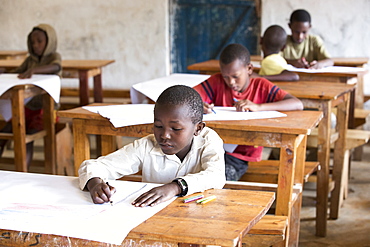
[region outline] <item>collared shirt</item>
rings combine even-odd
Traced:
[[[284,70],[286,70],[287,63],[285,59],[279,54],[271,54],[263,59],[261,62],[261,68],[259,72],[260,75],[277,75],[281,74]]]
[[[83,190],[88,180],[94,177],[99,177],[104,180],[115,179],[142,171],[142,182],[148,182],[166,184],[177,178],[183,178],[188,184],[188,194],[202,191],[213,188],[222,189],[225,183],[225,170],[223,142],[215,131],[206,126],[199,135],[193,137],[193,142],[190,150],[182,162],[176,155],[167,155],[163,153],[153,134],[137,140],[110,154],[96,159],[87,160],[82,163],[79,169],[80,188]]]
[[[304,57],[308,62],[312,62],[314,60],[318,61],[325,59],[330,58],[330,54],[328,52],[325,48],[323,41],[319,36],[312,35],[308,35],[308,36],[302,43],[298,44],[293,42],[291,35],[288,35],[286,45],[281,55],[286,59],[299,59]]]

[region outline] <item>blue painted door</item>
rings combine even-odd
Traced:
[[[260,23],[256,12],[256,8],[254,0],[170,0],[170,19],[171,57],[172,73],[178,73],[185,72],[194,73],[194,71],[187,71],[187,65],[212,59],[218,59],[220,53],[225,46],[231,43],[240,43],[247,47],[251,54],[257,54],[258,39],[260,31]]]

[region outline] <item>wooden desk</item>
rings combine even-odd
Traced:
[[[241,239],[265,214],[270,207],[274,200],[274,193],[272,192],[212,189],[204,192],[204,196],[217,195],[216,200],[203,206],[192,203],[183,203],[182,198],[178,198],[168,206],[138,226],[132,229],[120,246],[146,246],[150,245],[163,246],[176,246],[180,243],[224,246],[233,247],[237,246],[241,247]],[[102,246],[109,247],[114,245],[65,236],[18,231],[2,229],[0,232],[0,246]],[[48,175],[37,175],[38,184],[42,183],[46,179],[50,179]],[[77,182],[69,183],[65,186],[77,186]],[[108,224],[113,222],[117,219],[107,219]],[[87,192],[77,191],[81,193],[83,198]],[[33,186],[30,182],[24,186]],[[18,186],[20,190],[23,187]],[[20,220],[19,224],[23,224]]]
[[[114,62],[114,60],[63,60],[62,63],[63,74],[62,76],[66,78],[79,78],[79,91],[80,105],[85,105],[89,104],[89,88],[88,81],[90,77],[93,77],[94,85],[94,102],[103,102],[102,85],[102,68]],[[18,67],[23,61],[21,60],[0,60],[0,68],[4,68],[9,71]]]
[[[309,81],[332,82],[340,82],[352,84],[357,83],[357,89],[352,93],[356,96],[352,97],[352,102],[350,107],[358,108],[363,109],[364,97],[363,89],[364,81],[363,76],[369,71],[364,71],[362,72],[352,72],[330,73],[312,73],[296,72],[300,77],[300,81]],[[198,70],[200,74],[209,74],[211,75],[220,72],[219,60],[210,60],[194,64],[187,66],[188,70]],[[354,127],[354,123],[350,121],[349,125],[350,129]],[[255,71],[258,72],[260,68],[254,68]]]
[[[18,85],[9,90],[0,97],[3,99],[10,99],[12,107],[12,123],[13,133],[0,133],[0,139],[14,140],[14,159],[16,171],[28,172],[26,156],[26,144],[39,138],[44,136],[45,173],[56,174],[56,151],[55,128],[54,101],[50,95],[40,88],[33,85]],[[43,114],[44,130],[31,135],[26,134],[25,112],[24,105],[24,99],[26,98],[35,96],[43,93]]]
[[[355,85],[350,85],[338,83],[328,83],[303,81],[301,82],[275,82],[274,84],[298,98],[303,102],[305,108],[315,108],[323,112],[323,118],[319,124],[318,129],[318,160],[322,169],[318,171],[319,180],[326,186],[317,190],[317,208],[316,235],[321,236],[326,236],[327,224],[327,215],[329,188],[329,176],[330,172],[329,168],[330,154],[331,126],[331,109],[337,106],[337,131],[339,135],[334,147],[333,179],[335,183],[334,191],[331,193],[330,204],[330,216],[337,219],[342,195],[342,173],[345,165],[349,163],[345,160],[346,144],[346,133],[348,126],[348,119],[351,114],[353,118],[353,111],[349,112],[349,105],[351,94],[355,88]]]
[[[11,50],[7,51],[5,50],[1,50],[0,53],[0,60],[4,59],[5,60],[19,59],[23,59],[27,56],[28,52],[29,51],[21,51]]]
[[[279,147],[280,151],[279,186],[284,189],[284,193],[277,193],[276,210],[276,215],[291,216],[292,203],[293,184],[303,184],[303,172],[305,159],[306,139],[311,130],[316,127],[322,117],[322,113],[317,111],[293,111],[291,112],[284,112],[289,116],[281,118],[256,120],[238,121],[215,121],[207,122],[207,126],[215,130],[221,137],[225,143],[248,145],[256,145],[270,147]],[[74,148],[74,160],[76,175],[81,162],[90,158],[90,147],[88,134],[102,135],[102,155],[110,153],[114,150],[114,136],[125,136],[142,137],[152,133],[152,124],[138,125],[119,128],[114,128],[108,120],[95,113],[90,112],[79,107],[78,108],[57,112],[59,117],[73,118]],[[296,219],[291,228],[294,233],[292,236],[293,242],[298,243],[300,203],[295,213]]]
[[[331,59],[333,60],[334,64],[334,66],[338,66],[355,67],[362,67],[367,64],[369,63],[369,57],[332,57]],[[251,55],[250,58],[251,61],[259,62],[263,60],[262,56],[258,55]]]

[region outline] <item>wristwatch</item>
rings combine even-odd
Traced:
[[[177,178],[172,181],[172,182],[176,182],[180,188],[181,190],[181,191],[177,196],[181,197],[186,195],[188,191],[188,186],[185,180],[181,178]]]

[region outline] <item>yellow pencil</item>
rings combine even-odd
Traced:
[[[216,199],[216,196],[213,196],[208,199],[201,201],[200,204],[205,204],[212,201]]]

